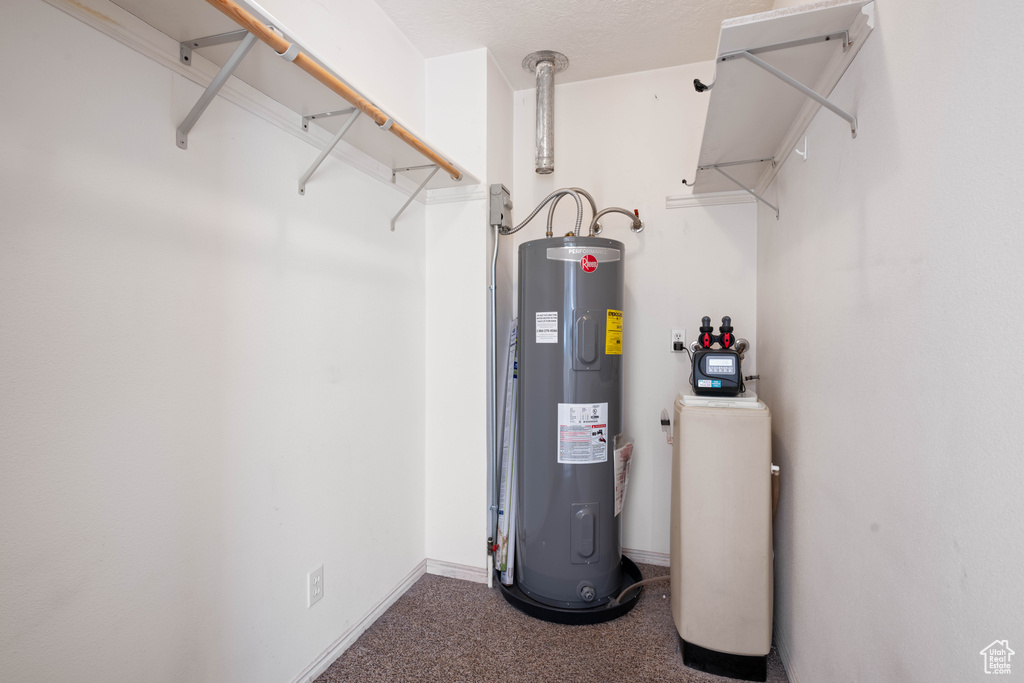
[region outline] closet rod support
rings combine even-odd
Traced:
[[[784,82],[819,104],[830,110],[850,123],[853,139],[857,136],[857,118],[837,106],[811,89],[747,51],[741,51],[734,54],[746,59]]]
[[[218,92],[240,63],[257,40],[257,36],[247,32],[246,36],[214,78],[196,103],[177,129],[176,134],[176,145],[182,149],[187,149],[188,134]]]
[[[437,172],[441,166],[432,164],[433,169],[431,172],[420,184],[403,205],[396,215],[391,220],[391,232],[395,231],[395,225],[397,220],[401,215]]]
[[[299,180],[298,185],[298,191],[300,195],[304,195],[306,183],[313,174],[335,147],[359,116],[361,112],[353,109],[352,115],[345,122],[339,131],[323,150],[312,164]]]
[[[308,132],[309,128],[309,124],[311,121],[342,115],[346,115],[356,111],[355,107],[348,107],[348,108],[306,115],[302,116],[302,126],[303,130]]]
[[[240,41],[245,37],[248,31],[243,29],[233,31],[224,33],[190,40],[182,41],[179,45],[179,60],[188,67],[192,65],[192,50],[217,45]]]
[[[705,167],[701,167],[702,170],[710,168],[715,170],[739,187],[754,197],[756,200],[761,202],[775,211],[776,219],[779,220],[779,208],[769,202],[720,168],[720,165],[712,165]]]
[[[405,172],[409,171],[426,169],[435,167],[435,164],[426,164],[424,165],[411,166],[405,167],[393,168],[392,171],[391,182],[394,183],[396,182],[396,174],[400,172]]]

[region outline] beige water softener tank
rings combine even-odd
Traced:
[[[678,631],[684,663],[691,668],[740,679],[765,681],[772,633],[773,581],[770,425],[770,410],[749,391],[734,398],[695,396],[689,387],[677,397],[675,408],[671,516],[671,589],[673,618]]]

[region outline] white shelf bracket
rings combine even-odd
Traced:
[[[784,82],[819,104],[833,112],[850,123],[852,137],[857,138],[857,121],[856,117],[837,106],[811,89],[747,51],[740,51],[728,56],[733,57],[741,57],[771,74]]]
[[[179,43],[179,61],[186,66],[191,66],[192,62],[192,50],[217,45],[240,41],[247,35],[248,31],[244,29],[240,29],[235,31],[189,40],[183,41]]]
[[[776,219],[779,220],[779,209],[729,174],[722,170],[723,167],[753,163],[768,162],[775,164],[774,158],[766,158],[764,159],[758,159],[707,165],[698,167],[698,171],[711,170],[715,170],[729,180],[738,187],[754,197],[758,201],[764,204],[775,211]],[[693,186],[693,183],[688,183],[684,178],[683,184],[689,186]]]
[[[435,168],[436,164],[425,164],[423,165],[393,168],[391,176],[391,181],[394,185],[396,181],[396,173],[405,172],[418,170]]]
[[[257,36],[246,31],[246,35],[227,61],[216,75],[189,113],[178,127],[176,133],[176,145],[182,149],[187,149],[188,134],[218,92],[247,54],[257,40]]]
[[[353,113],[345,122],[335,136],[321,152],[308,169],[300,178],[298,182],[298,191],[300,195],[304,195],[306,183],[312,175],[322,163],[330,154],[361,113],[360,111],[352,109]]]
[[[313,114],[304,115],[302,118],[302,130],[308,132],[309,128],[309,124],[313,121],[336,116],[349,114],[355,111],[355,106],[343,109],[330,111]]]
[[[433,171],[424,179],[399,210],[395,216],[391,220],[391,231],[395,231],[395,227],[396,221],[437,172],[440,167],[434,163],[426,166],[410,167],[393,169],[393,178],[395,172],[433,167]]]

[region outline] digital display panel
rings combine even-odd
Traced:
[[[727,375],[734,374],[736,370],[736,358],[730,355],[716,356],[710,355],[706,357],[706,371],[710,374],[716,374]]]

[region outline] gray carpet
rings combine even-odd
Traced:
[[[671,615],[668,581],[645,586],[640,601],[630,613],[614,621],[592,626],[566,626],[540,621],[518,612],[505,601],[497,588],[488,589],[486,585],[426,574],[317,679],[317,683],[387,681],[461,682],[502,681],[506,683],[553,681],[599,683],[607,681],[689,681],[702,683],[731,681],[684,667],[681,661],[677,635]],[[774,646],[768,658],[768,682],[789,683]],[[668,574],[668,567],[639,565],[645,578]]]

